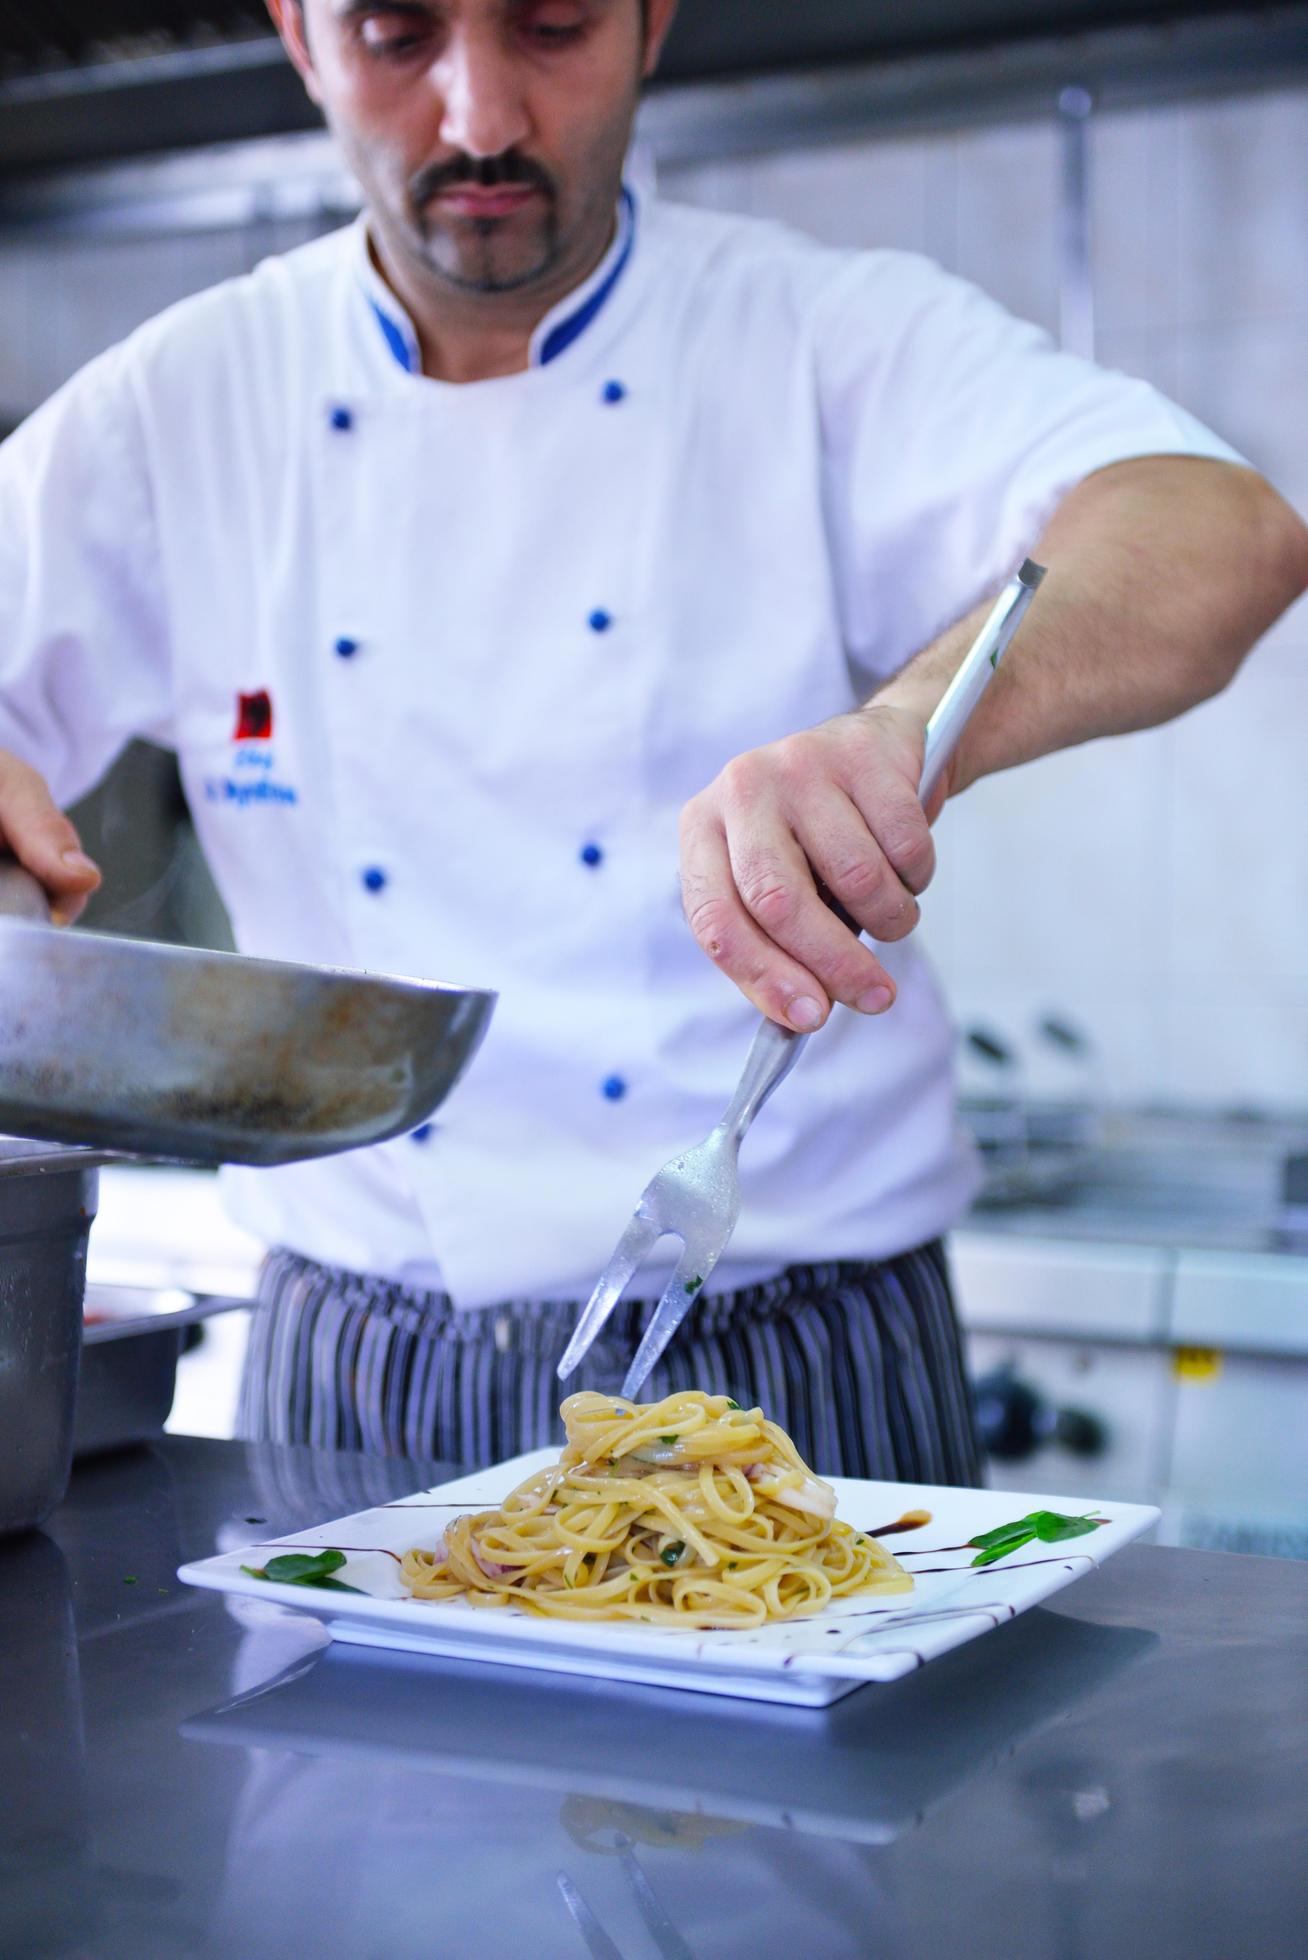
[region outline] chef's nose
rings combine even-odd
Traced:
[[[436,79],[442,93],[443,108],[441,140],[451,148],[480,159],[502,155],[529,137],[531,126],[518,67],[495,25],[470,24],[452,34],[439,63]]]

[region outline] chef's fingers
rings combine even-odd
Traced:
[[[55,804],[43,779],[36,771],[16,757],[0,751],[0,844],[22,863],[47,890],[55,924],[69,924],[81,914],[90,895],[101,883],[101,871],[83,851],[76,829]]]
[[[876,940],[889,943],[906,937],[919,923],[920,909],[914,895],[892,867],[880,843],[849,796],[834,783],[815,784],[793,821],[797,839],[809,865],[856,923]]]
[[[898,879],[908,891],[918,897],[927,889],[936,870],[936,854],[930,825],[945,801],[939,785],[931,797],[931,812],[924,810],[917,788],[921,760],[896,733],[893,743],[887,729],[880,752],[867,744],[846,781],[849,793],[859,814]],[[871,719],[869,715],[862,725],[867,728]]]
[[[781,1025],[806,1033],[822,1025],[831,1008],[825,991],[802,965],[785,957],[751,919],[734,885],[725,832],[703,796],[686,807],[681,820],[681,880],[685,916],[702,950],[734,982],[761,1013]]]
[[[893,1004],[895,985],[874,952],[833,912],[818,892],[814,873],[792,831],[780,824],[747,831],[727,825],[727,842],[736,887],[749,914],[775,946],[803,966],[830,997],[867,1013],[880,1013]]]
[[[736,889],[750,917],[777,949],[804,967],[828,996],[865,1012],[882,1012],[894,1001],[895,985],[876,955],[834,913],[819,895],[813,873],[788,817],[773,759],[758,752],[730,763],[715,784]]]

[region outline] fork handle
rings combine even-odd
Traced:
[[[1044,578],[1046,570],[1028,559],[1002,592],[927,725],[923,769],[919,787],[920,800],[925,804]],[[792,1070],[811,1035],[794,1032],[764,1017],[756,1033],[739,1085],[719,1126],[738,1144],[769,1097]],[[857,926],[838,905],[834,907],[855,931]]]

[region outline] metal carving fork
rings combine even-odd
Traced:
[[[738,1153],[741,1142],[765,1101],[792,1070],[809,1038],[764,1018],[753,1043],[741,1081],[721,1121],[704,1141],[670,1160],[648,1184],[584,1311],[556,1373],[565,1380],[586,1356],[642,1260],[665,1235],[681,1239],[682,1252],[623,1384],[623,1397],[635,1398],[730,1242],[740,1208]],[[962,731],[1010,643],[1046,573],[1028,559],[1001,595],[927,726],[920,796],[925,804]]]

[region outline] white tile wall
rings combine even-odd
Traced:
[[[831,244],[886,247],[920,252],[928,249],[930,151],[917,143],[887,142],[879,147],[875,174],[863,170],[864,148],[839,147],[762,158],[750,168],[750,208],[780,219]],[[851,181],[858,185],[858,192],[851,197]]]
[[[42,392],[36,370],[36,314],[33,293],[41,258],[31,246],[5,245],[0,246],[0,417],[15,418],[40,400]]]
[[[989,1022],[1036,1058],[1030,1030],[1040,1014],[1058,1006],[1094,1036],[1104,1088],[1114,1098],[1308,1109],[1308,600],[1276,627],[1228,693],[1169,728],[1068,753],[976,787],[941,821],[939,877],[927,899],[923,932],[963,1020]],[[1093,271],[1100,358],[1169,392],[1232,441],[1308,516],[1308,90],[1101,117],[1093,131]],[[1053,330],[1058,320],[1058,141],[1052,126],[1031,125],[965,135],[876,142],[733,167],[738,208],[785,216],[832,241],[922,248]],[[675,174],[664,188],[695,199],[695,176]]]
[[[1172,728],[1071,753],[976,788],[943,820],[940,875],[928,901],[924,932],[963,1018],[986,1019],[1026,1045],[1034,1018],[1058,1007],[1094,1035],[1106,1087],[1115,1098],[1308,1106],[1308,602],[1276,629],[1229,693]],[[1308,514],[1308,90],[1102,117],[1093,132],[1095,297],[1102,359],[1164,387],[1232,440]],[[1035,123],[955,135],[890,139],[667,172],[666,192],[704,205],[774,215],[833,242],[924,250],[1052,329],[1058,318],[1058,139],[1051,125]],[[28,408],[88,356],[167,303],[307,234],[302,227],[168,241],[46,247],[0,242],[0,410]]]
[[[956,141],[956,244],[952,269],[981,285],[1013,311],[1053,331],[1058,323],[1057,229],[1060,153],[1058,136],[1050,124],[1034,124],[964,136]]]
[[[1094,211],[1092,239],[1095,300],[1099,327],[1103,333],[1176,327],[1179,316],[1180,250],[1178,228],[1182,112],[1171,107],[1101,118],[1094,127],[1092,159]]]
[[[27,411],[49,395],[88,360],[176,301],[246,270],[272,252],[287,249],[315,234],[312,225],[278,223],[254,226],[237,232],[208,232],[154,239],[82,240],[7,243],[0,239],[0,415]]]
[[[1180,319],[1194,325],[1272,318],[1305,320],[1308,308],[1308,92],[1303,89],[1253,98],[1242,98],[1191,108],[1181,116],[1178,220]]]

